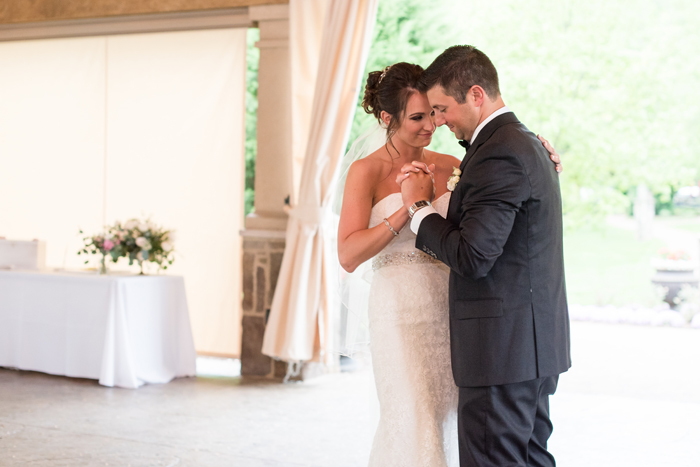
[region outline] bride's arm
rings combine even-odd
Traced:
[[[384,248],[395,236],[383,222],[372,228],[368,228],[371,213],[374,191],[377,177],[371,160],[361,160],[354,163],[349,170],[344,192],[338,231],[338,255],[341,266],[348,272],[352,272],[361,264],[374,256]],[[398,232],[408,220],[408,211],[403,207],[387,218],[393,229]]]

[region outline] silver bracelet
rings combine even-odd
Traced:
[[[400,234],[394,230],[394,229],[390,224],[387,218],[384,218],[383,221],[391,232],[392,232],[394,236],[398,236]]]

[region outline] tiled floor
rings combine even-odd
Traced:
[[[133,390],[104,388],[91,381],[0,369],[0,466],[229,466],[244,467],[283,466],[365,466],[371,437],[368,432],[368,392],[371,384],[366,371],[323,376],[305,383],[285,385],[243,381],[235,377],[222,378],[202,377],[176,380],[166,385],[152,385]],[[619,467],[700,466],[700,330],[572,323],[574,368],[560,379],[559,390],[551,402],[555,431],[549,446],[562,467]]]

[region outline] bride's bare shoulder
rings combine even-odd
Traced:
[[[372,182],[378,179],[386,169],[386,165],[387,163],[382,156],[383,147],[382,148],[367,156],[352,163],[350,167],[348,175],[362,178],[367,182]]]

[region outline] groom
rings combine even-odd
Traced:
[[[445,220],[429,205],[433,195],[431,176],[408,165],[401,171],[409,174],[401,183],[404,204],[412,218],[410,228],[417,234],[416,247],[450,266],[449,301],[452,369],[459,392],[459,430],[460,462],[461,466],[555,466],[554,457],[547,451],[547,442],[552,430],[549,414],[549,396],[555,393],[559,375],[570,367],[569,321],[565,291],[562,238],[562,209],[558,177],[542,144],[505,105],[500,95],[497,71],[487,56],[472,46],[455,46],[446,50],[425,70],[422,82],[436,117],[436,125],[447,125],[467,150],[460,167],[461,177],[454,188]]]

